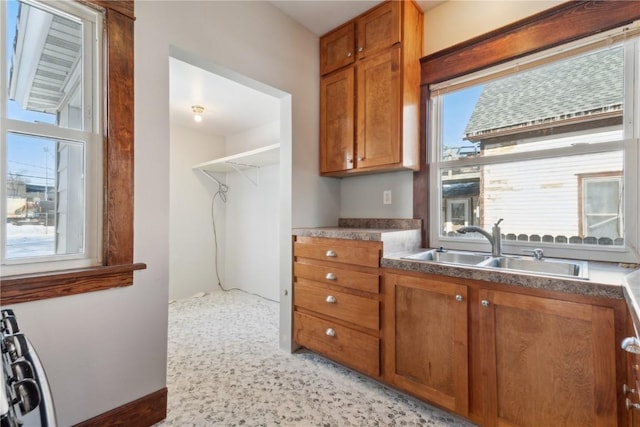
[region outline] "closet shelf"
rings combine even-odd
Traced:
[[[199,169],[212,172],[226,173],[248,169],[252,169],[279,163],[279,152],[280,144],[278,143],[225,157],[216,159],[193,166],[193,169]]]

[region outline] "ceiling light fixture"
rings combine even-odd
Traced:
[[[204,111],[204,107],[197,105],[192,106],[192,108],[194,115],[194,121],[198,123],[202,122],[202,115]]]

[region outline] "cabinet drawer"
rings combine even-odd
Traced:
[[[379,376],[380,372],[380,342],[379,338],[305,314],[294,312],[294,340],[300,345],[324,355],[338,362],[353,368],[368,375]]]
[[[294,256],[341,263],[378,268],[380,262],[382,243],[341,239],[317,238],[311,238],[299,237],[294,244]]]
[[[373,299],[347,294],[342,292],[328,291],[324,286],[301,280],[295,284],[294,293],[294,305],[300,307],[362,326],[370,329],[379,330],[379,300]]]
[[[295,262],[294,267],[294,276],[297,278],[303,278],[315,281],[373,293],[379,293],[379,274],[366,273],[338,268],[331,266],[322,266],[311,264]]]

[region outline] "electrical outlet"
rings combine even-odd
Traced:
[[[388,205],[392,204],[392,194],[391,190],[386,190],[384,191],[383,192],[383,204]]]

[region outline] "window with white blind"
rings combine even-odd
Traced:
[[[455,230],[466,225],[476,225],[488,229],[501,218],[504,253],[520,254],[535,247],[543,248],[548,256],[619,261],[638,261],[638,222],[640,110],[640,72],[640,47],[637,25],[612,31],[472,74],[430,86],[430,182],[438,188],[430,193],[430,245],[457,249],[488,250],[488,241],[476,233],[459,234]]]

